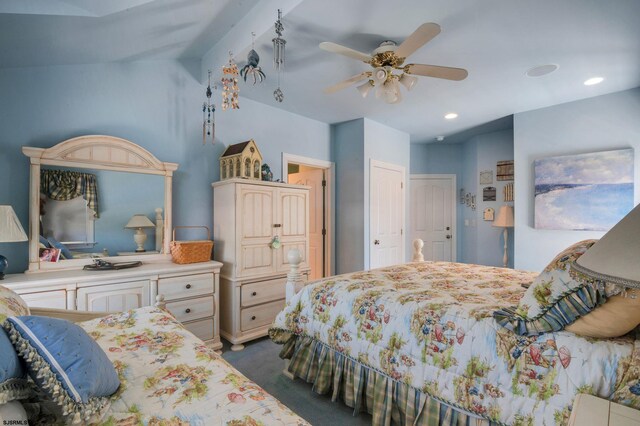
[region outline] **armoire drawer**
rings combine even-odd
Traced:
[[[204,295],[208,295],[214,293],[214,277],[212,273],[189,275],[170,278],[160,278],[158,282],[158,294],[164,295],[167,301]]]
[[[241,307],[247,307],[278,300],[285,298],[286,286],[287,279],[283,277],[278,279],[263,281],[247,284],[243,284],[241,288]]]
[[[199,298],[167,303],[166,308],[170,312],[175,316],[178,321],[183,322],[201,319],[213,316],[215,312],[215,304],[213,295]]]
[[[274,302],[243,309],[241,311],[241,330],[245,331],[267,325],[271,324],[274,320],[277,314],[284,308],[286,301],[283,299]]]

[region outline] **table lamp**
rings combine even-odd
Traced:
[[[604,285],[610,284],[618,287],[624,295],[629,289],[633,290],[630,297],[640,297],[640,238],[640,203],[580,257],[576,262],[571,265],[572,273],[577,279]]]
[[[28,238],[12,207],[8,205],[0,205],[0,242],[16,242],[27,241]],[[0,255],[0,280],[4,279],[4,273],[9,264],[5,256]]]
[[[504,228],[503,232],[504,244],[503,267],[508,267],[508,254],[507,250],[508,234],[508,228],[514,226],[514,219],[513,206],[505,205],[500,207],[496,218],[492,225],[495,227],[500,227]]]
[[[144,245],[145,241],[147,240],[147,236],[143,228],[155,228],[155,224],[144,214],[136,214],[128,222],[125,227],[127,229],[135,229],[134,240],[137,246],[135,252],[145,252]]]

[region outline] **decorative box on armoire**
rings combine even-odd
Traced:
[[[309,225],[309,187],[272,182],[255,181],[243,179],[231,179],[213,183],[213,206],[215,249],[214,258],[223,263],[220,276],[220,330],[222,337],[233,343],[232,350],[243,350],[243,343],[266,335],[277,314],[285,305],[285,292],[286,276],[289,271],[287,252],[296,247],[302,254],[301,272],[308,277]]]

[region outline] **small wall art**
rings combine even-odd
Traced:
[[[488,186],[490,187],[485,187],[483,190],[483,201],[496,201],[496,188],[494,187]]]
[[[493,182],[493,171],[491,170],[480,171],[480,176],[479,181],[480,185],[485,185],[492,184]]]
[[[534,161],[535,191],[535,228],[544,229],[553,229],[607,231],[628,213],[634,207],[634,156],[633,149],[617,150],[546,158]]]
[[[514,160],[508,160],[504,161],[497,161],[497,181],[510,181],[514,180]]]
[[[507,202],[513,202],[514,200],[514,182],[509,182],[511,183],[507,183],[503,189],[503,193],[504,201]]]
[[[483,220],[486,221],[493,221],[495,212],[493,208],[485,208],[483,212]]]

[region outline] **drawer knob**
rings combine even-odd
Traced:
[[[251,319],[251,320],[255,320],[256,318],[256,316],[252,316]]]
[[[193,286],[191,284],[187,284],[186,287],[188,289],[189,289]]]
[[[256,296],[257,294],[258,293],[254,291],[253,293],[252,291],[252,296]]]
[[[191,310],[192,309],[188,308],[185,310],[185,314],[186,312],[187,314],[191,312]]]

